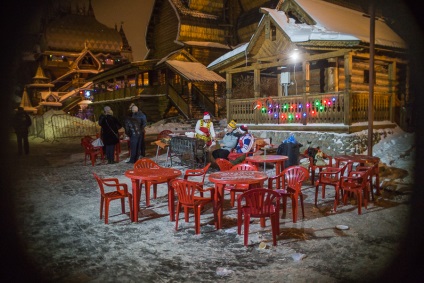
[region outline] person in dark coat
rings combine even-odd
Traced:
[[[100,115],[99,120],[99,125],[101,126],[102,132],[101,136],[105,147],[105,153],[109,164],[113,164],[117,162],[114,161],[114,156],[115,146],[119,141],[119,135],[118,131],[122,126],[118,119],[113,116],[113,112],[109,106],[104,106],[104,114]]]
[[[124,127],[126,135],[130,138],[130,158],[125,162],[130,163],[135,163],[138,159],[139,155],[141,154],[140,152],[142,140],[142,134],[143,134],[140,122],[135,118],[131,117],[132,113],[133,112],[129,112],[129,116],[125,119],[124,123]]]
[[[139,148],[138,152],[141,157],[145,157],[145,128],[147,124],[147,120],[146,116],[136,105],[132,104],[131,104],[130,108],[133,114],[132,113],[132,117],[138,120],[140,124],[141,128],[141,141],[139,144]]]
[[[23,107],[18,107],[18,109],[14,117],[13,123],[13,127],[17,136],[18,152],[19,155],[22,155],[24,149],[25,154],[28,155],[29,153],[29,140],[28,142],[29,128],[32,123],[30,116],[25,112]]]

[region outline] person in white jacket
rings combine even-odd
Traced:
[[[208,146],[209,147],[212,143],[212,141],[215,141],[216,134],[215,133],[214,126],[211,120],[210,114],[208,112],[204,112],[204,116],[203,119],[198,120],[195,127],[195,136],[196,138],[204,140],[207,147]]]

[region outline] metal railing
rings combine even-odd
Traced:
[[[32,116],[32,124],[29,130],[29,134],[32,136],[36,136],[44,139],[53,141],[62,138],[90,136],[94,136],[100,132],[100,127],[96,121],[95,117],[93,117],[93,121],[86,119],[84,119],[66,114],[54,114],[49,117],[41,116]]]

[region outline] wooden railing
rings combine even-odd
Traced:
[[[186,118],[190,118],[191,114],[189,111],[189,104],[184,100],[182,96],[180,96],[173,86],[170,83],[169,85],[168,92],[168,96],[175,106],[176,107],[179,109],[182,114],[186,116]]]
[[[210,100],[208,96],[203,93],[199,88],[194,85],[192,89],[193,97],[196,97],[196,103],[200,106],[207,111],[211,113],[215,113],[215,106],[214,102]]]
[[[333,93],[299,95],[291,96],[254,98],[244,99],[231,99],[227,111],[230,119],[235,119],[238,123],[257,124],[304,124],[311,123],[351,125],[353,123],[368,121],[368,93],[353,93],[349,104],[343,92],[337,92]],[[392,111],[390,94],[374,94],[374,121],[389,121],[391,116],[390,113]],[[351,113],[345,113],[350,103]]]

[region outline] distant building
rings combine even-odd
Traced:
[[[25,86],[32,106],[38,108],[38,112],[42,113],[49,109],[62,109],[75,115],[81,108],[78,103],[82,100],[92,100],[92,97],[87,97],[87,91],[92,90],[91,84],[87,84],[90,77],[121,64],[127,63],[133,60],[131,47],[128,43],[122,24],[120,29],[107,27],[96,20],[90,0],[87,7],[72,6],[62,2],[50,1],[47,6],[42,8],[42,15],[37,29],[28,34],[28,45],[30,49],[26,51],[23,57],[24,61],[21,81]]]

